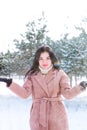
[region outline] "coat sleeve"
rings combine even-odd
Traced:
[[[61,74],[60,84],[59,82],[61,94],[67,99],[71,99],[75,97],[81,93],[82,91],[82,87],[79,85],[77,85],[73,87],[70,86],[70,80],[67,74],[63,71],[62,70],[60,76]]]
[[[12,82],[12,83],[9,88],[9,89],[17,95],[23,98],[26,98],[30,96],[32,92],[32,83],[30,79],[26,78],[26,79],[22,87],[16,83],[14,82]]]

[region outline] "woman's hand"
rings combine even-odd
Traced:
[[[7,85],[8,88],[11,84],[12,82],[12,79],[11,78],[7,79],[9,78],[0,78],[0,82],[5,82]]]
[[[87,85],[87,81],[83,81],[79,83],[81,84],[80,85],[85,89],[86,89]]]

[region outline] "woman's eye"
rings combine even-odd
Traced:
[[[44,60],[41,58],[39,58],[39,60]]]
[[[44,59],[43,58],[39,58],[39,60],[50,60],[50,57],[48,57]]]
[[[50,60],[50,57],[47,57],[47,60]]]

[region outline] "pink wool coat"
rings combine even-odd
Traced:
[[[63,95],[66,99],[70,99],[73,98],[82,92],[81,87],[80,85],[74,86],[76,87],[71,87],[69,84],[69,79],[65,72],[62,70],[52,70],[45,76],[47,77],[43,77],[43,76],[40,71],[36,74],[31,76],[31,78],[27,78],[23,86],[24,87],[21,87],[17,84],[13,82],[10,87],[10,91],[11,90],[23,98],[27,98],[28,97],[32,94],[32,101],[33,99],[32,107],[30,113],[30,124],[31,130],[69,130],[67,115],[67,114],[63,101],[62,97]]]

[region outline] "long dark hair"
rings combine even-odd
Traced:
[[[36,52],[35,55],[32,66],[31,67],[26,74],[25,77],[29,74],[30,75],[38,72],[39,70],[38,66],[39,68],[39,58],[41,54],[41,53],[45,52],[49,53],[49,55],[51,59],[54,69],[59,69],[60,68],[59,65],[58,63],[57,65],[58,61],[55,55],[52,50],[52,48],[47,45],[42,45],[44,46],[39,47]]]

